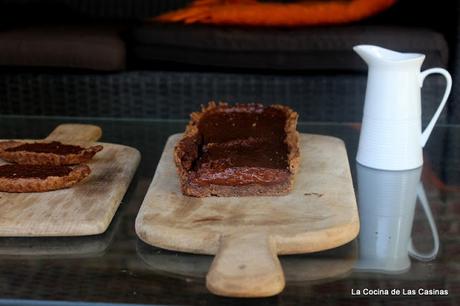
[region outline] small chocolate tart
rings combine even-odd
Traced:
[[[66,155],[71,154],[77,154],[84,150],[82,147],[74,145],[68,145],[55,141],[47,143],[34,142],[36,143],[26,143],[16,146],[5,149],[5,151],[10,152],[26,151],[30,152],[41,153],[50,153]]]
[[[0,177],[3,178],[17,179],[22,178],[27,178],[46,179],[47,177],[54,176],[60,177],[68,175],[72,170],[72,168],[68,166],[62,166],[40,165],[27,165],[11,164],[0,166]]]
[[[91,172],[90,168],[86,165],[69,166],[59,165],[32,165],[9,164],[0,166],[0,191],[5,192],[16,192],[20,193],[27,192],[40,192],[61,189],[70,187],[87,177]]]
[[[88,162],[95,154],[103,149],[102,145],[98,145],[87,148],[74,145],[64,144],[56,141],[48,142],[32,142],[10,141],[3,142],[0,142],[0,158],[10,162],[29,165],[73,165]]]
[[[299,163],[298,134],[296,130],[297,114],[288,107],[279,105],[265,106],[258,104],[238,104],[232,107],[225,103],[217,104],[212,102],[200,112],[191,114],[191,120],[187,127],[183,137],[175,147],[175,161],[179,173],[182,192],[186,195],[199,197],[214,196],[243,196],[266,195],[282,195],[287,193],[291,190],[294,176]]]

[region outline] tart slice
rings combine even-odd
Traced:
[[[32,165],[10,164],[7,164],[0,166],[0,191],[5,192],[14,192],[18,193],[33,192],[41,192],[67,188],[72,186],[79,182],[88,176],[91,172],[90,168],[86,165],[79,165],[74,167],[61,165]]]
[[[103,149],[102,145],[98,145],[87,148],[80,147],[80,146],[64,144],[56,141],[48,142],[32,142],[10,141],[0,142],[0,158],[6,161],[20,164],[35,165],[73,165],[88,162],[95,154]]]
[[[183,194],[196,197],[219,196],[266,196],[283,195],[289,192],[292,188],[294,177],[299,164],[298,133],[296,129],[298,114],[286,106],[278,105],[264,106],[260,104],[238,104],[232,107],[225,103],[217,104],[212,102],[200,112],[191,113],[191,119],[182,138],[175,147],[174,155]]]

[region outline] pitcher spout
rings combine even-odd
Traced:
[[[376,46],[366,45],[358,45],[353,47],[353,50],[369,65],[375,61],[377,57],[377,51],[375,47]]]
[[[378,63],[387,64],[391,64],[407,62],[413,62],[421,65],[425,57],[425,55],[417,53],[406,53],[398,52],[383,48],[378,46],[370,45],[358,45],[353,47],[353,49],[368,65],[372,65]]]

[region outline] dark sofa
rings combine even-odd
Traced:
[[[290,105],[298,111],[302,121],[357,122],[361,120],[366,81],[366,66],[352,50],[353,45],[363,43],[378,44],[391,49],[425,53],[427,57],[424,68],[439,66],[448,68],[453,73],[454,87],[450,103],[440,118],[441,122],[460,123],[460,108],[454,102],[460,91],[460,87],[455,80],[459,72],[458,54],[458,1],[446,1],[438,4],[411,0],[401,0],[387,11],[366,20],[346,25],[284,29],[277,29],[146,24],[141,20],[181,6],[189,1],[181,0],[141,0],[129,1],[107,0],[0,0],[0,114],[5,115],[34,115],[145,118],[186,118],[189,113],[208,101],[281,103]],[[430,119],[438,104],[445,86],[443,78],[431,77],[423,86],[423,118],[425,123]]]

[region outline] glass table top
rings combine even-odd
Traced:
[[[180,305],[295,305],[320,303],[324,305],[364,305],[391,304],[404,305],[457,304],[460,294],[460,126],[436,126],[424,151],[424,167],[408,171],[379,171],[356,164],[355,159],[359,136],[359,124],[298,123],[300,132],[334,136],[343,139],[346,145],[360,212],[361,230],[358,238],[336,249],[310,254],[280,256],[286,279],[286,289],[275,297],[256,299],[242,299],[218,297],[208,292],[205,285],[205,276],[214,257],[169,251],[149,246],[138,239],[134,230],[134,221],[152,178],[167,138],[184,130],[186,121],[86,119],[82,118],[52,118],[0,117],[0,139],[13,138],[44,138],[57,124],[74,122],[97,124],[103,128],[102,142],[119,143],[137,148],[142,154],[141,164],[108,230],[102,235],[83,237],[36,238],[0,238],[0,304],[29,305],[46,303],[67,304],[63,302]]]

